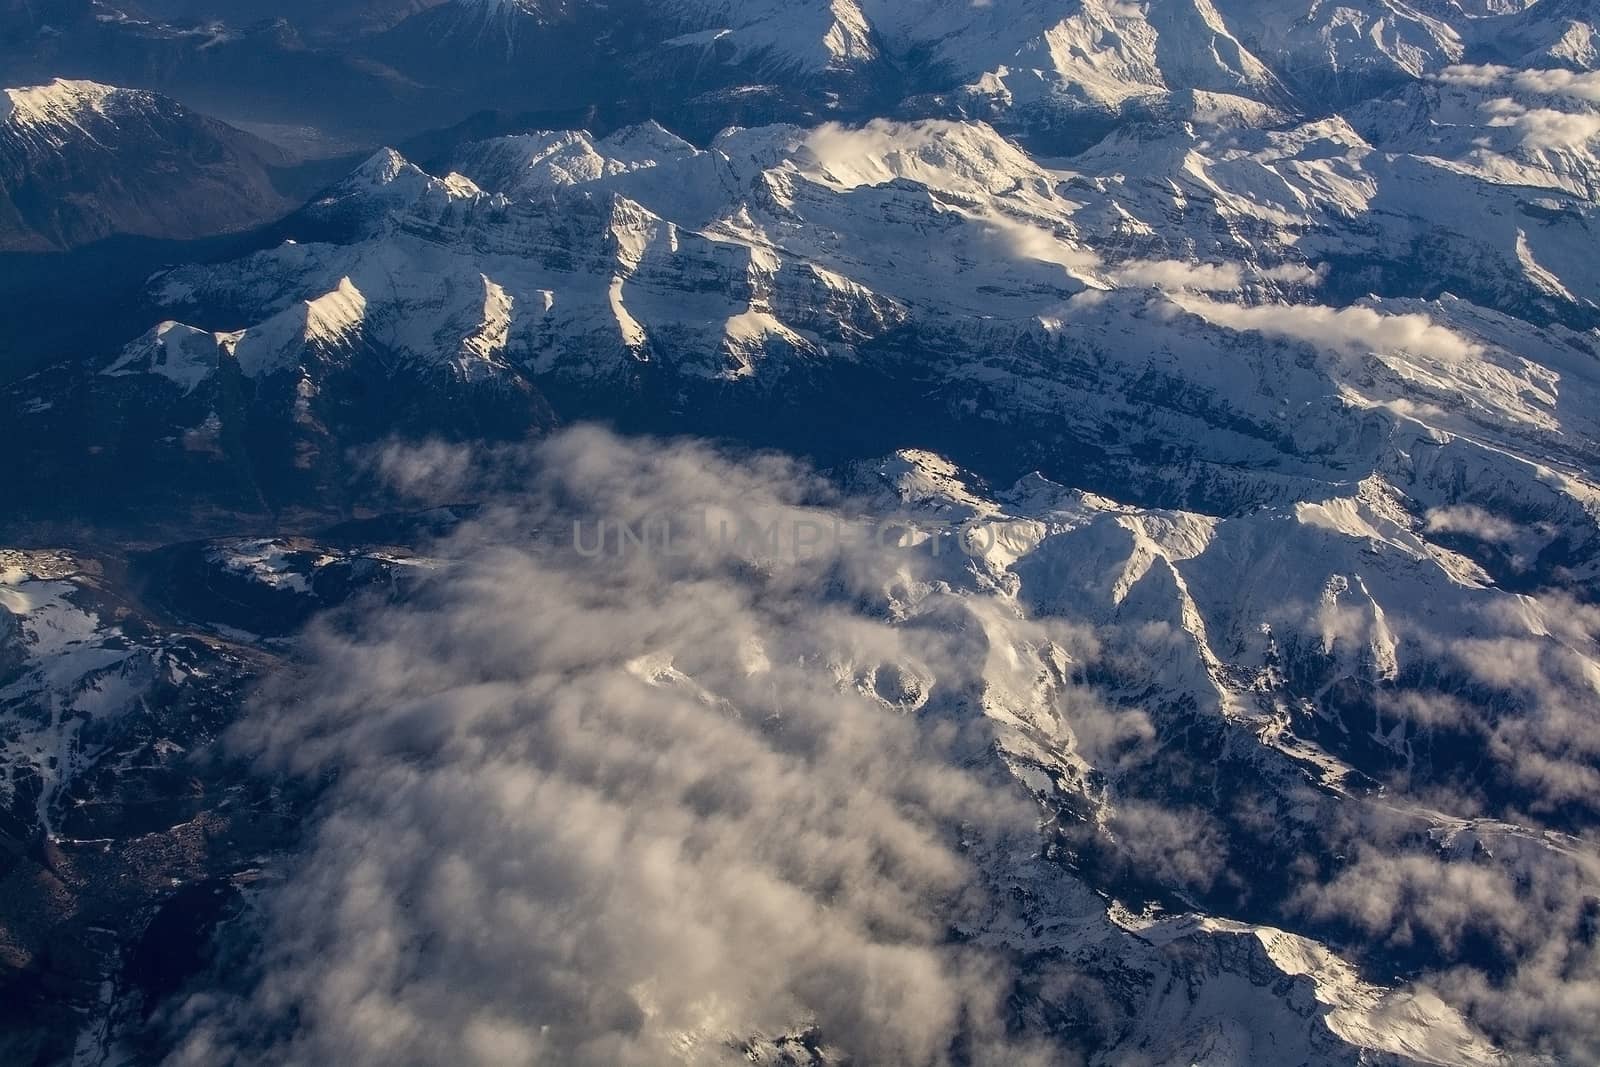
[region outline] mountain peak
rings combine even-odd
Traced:
[[[527,19],[537,23],[547,23],[566,18],[571,14],[568,0],[454,0],[453,7],[467,13],[467,17],[486,22],[508,22]]]
[[[388,184],[412,166],[401,153],[391,147],[383,147],[370,156],[362,165],[352,172],[347,180],[351,182],[364,182],[374,184]]]
[[[56,78],[47,84],[6,89],[0,96],[0,119],[27,126],[58,125],[76,122],[79,117],[87,113],[103,113],[108,102],[121,94],[148,96],[135,90],[127,90],[91,81]]]
[[[559,2],[554,4],[541,0],[456,0],[461,6],[482,10],[497,14],[525,13],[537,16],[545,14],[552,10],[559,10],[563,5]]]

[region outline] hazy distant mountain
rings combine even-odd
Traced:
[[[282,214],[293,207],[273,185],[272,169],[285,163],[282,153],[267,143],[153,93],[59,79],[47,85],[3,90],[0,106],[0,246],[7,250],[73,247],[116,234],[188,238],[243,229]]]
[[[296,26],[308,39],[333,45],[349,43],[354,36],[383,30],[415,14],[448,0],[357,0],[351,3],[332,4],[310,0],[140,0],[139,10],[164,22],[183,24],[220,22],[237,29],[257,23],[284,20]]]

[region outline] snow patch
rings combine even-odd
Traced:
[[[161,323],[143,337],[129,345],[114,363],[101,372],[106,376],[117,377],[145,373],[162,376],[177,384],[186,396],[213,374],[218,366],[222,336],[169,320]]]
[[[84,80],[70,80],[57,78],[46,85],[5,89],[1,95],[5,101],[0,104],[0,118],[26,128],[57,127],[79,127],[83,119],[90,115],[104,116],[108,102],[123,93],[131,97],[147,97],[151,95]]]

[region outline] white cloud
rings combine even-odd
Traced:
[[[1518,87],[1526,91],[1565,96],[1600,103],[1600,72],[1592,71],[1579,73],[1563,69],[1529,70],[1518,72],[1512,82]]]
[[[1564,595],[1546,593],[1496,599],[1465,622],[1471,624],[1465,635],[1447,640],[1424,632],[1415,635],[1440,674],[1433,686],[1410,694],[1392,692],[1387,699],[1398,712],[1425,725],[1442,727],[1483,754],[1461,788],[1481,793],[1507,819],[1567,827],[1590,824],[1595,816],[1594,797],[1600,793],[1600,646],[1600,611]],[[1466,516],[1447,515],[1446,525],[1462,525],[1478,519],[1469,509]]]
[[[1123,801],[1117,805],[1110,829],[1138,874],[1164,884],[1185,886],[1202,890],[1209,889],[1226,869],[1229,859],[1225,836],[1212,816],[1198,809],[1173,809],[1142,801]]]
[[[1481,355],[1482,348],[1461,335],[1437,324],[1425,315],[1414,313],[1388,315],[1360,306],[1338,308],[1316,305],[1275,305],[1247,306],[1211,300],[1200,296],[1173,296],[1176,305],[1213,323],[1238,331],[1252,330],[1332,348],[1383,353],[1401,352],[1449,364]]]
[[[1512,123],[1522,136],[1524,145],[1534,149],[1579,147],[1600,135],[1600,114],[1571,114],[1549,109],[1536,109],[1516,117]]]
[[[1487,88],[1502,84],[1513,74],[1512,69],[1504,66],[1490,65],[1469,65],[1464,64],[1449,66],[1432,77],[1436,80],[1445,84],[1476,88]]]
[[[1130,287],[1152,287],[1171,292],[1232,292],[1242,289],[1251,275],[1287,284],[1312,285],[1321,280],[1317,271],[1305,265],[1285,264],[1269,268],[1248,270],[1242,263],[1203,263],[1178,260],[1150,260],[1136,259],[1127,261],[1106,272],[1107,278],[1116,285]]]
[[[1268,268],[1260,272],[1262,276],[1270,280],[1283,282],[1288,284],[1315,285],[1322,281],[1323,275],[1319,270],[1306,265],[1294,264],[1284,264],[1279,266]]]
[[[1076,245],[1039,226],[1003,215],[995,213],[984,218],[984,224],[1004,247],[1007,253],[1015,257],[1060,265],[1070,274],[1075,275],[1096,271],[1101,265],[1100,256],[1090,249]]]
[[[1331,881],[1302,890],[1299,905],[1318,919],[1341,921],[1394,947],[1417,950],[1445,961],[1425,981],[1520,1053],[1518,1062],[1539,1062],[1533,1057],[1554,1057],[1556,1062],[1594,1062],[1600,1055],[1600,1032],[1593,1023],[1600,1014],[1600,950],[1593,933],[1600,911],[1600,864],[1591,856],[1541,845],[1491,827],[1482,832],[1465,830],[1468,853],[1476,840],[1483,845],[1482,859],[1454,859],[1400,844],[1395,832],[1368,824],[1351,843],[1353,858]]]
[[[1600,103],[1600,72],[1575,72],[1561,68],[1520,70],[1498,65],[1454,65],[1434,76],[1436,80],[1445,84],[1481,89],[1509,87],[1528,93],[1565,97]]]
[[[620,441],[582,430],[543,446],[518,506],[497,511],[447,546],[453,565],[412,604],[314,631],[305,672],[270,689],[231,742],[270,769],[318,780],[335,773],[309,846],[284,885],[267,899],[261,974],[238,1000],[194,999],[179,1022],[188,1035],[175,1062],[639,1064],[744,1062],[741,1042],[807,1029],[854,1062],[939,1065],[964,1045],[963,1063],[1035,1063],[1003,1023],[1006,963],[983,950],[949,942],[945,931],[983,896],[964,849],[1017,837],[1024,856],[1037,845],[1034,811],[1021,795],[961,768],[990,741],[983,718],[960,713],[987,655],[963,636],[958,605],[917,579],[902,552],[849,545],[821,558],[756,557],[706,541],[682,552],[583,558],[566,543],[570,513],[627,518],[714,506],[765,521],[827,515],[797,503],[821,487],[777,458],[734,467],[704,449]],[[460,466],[433,450],[413,464],[391,456],[389,466],[431,485]],[[906,589],[919,587],[934,606],[925,625],[890,626],[885,615],[923,612]],[[909,714],[901,699],[907,677],[926,688],[926,707]]]
[[[1453,506],[1433,508],[1425,515],[1426,527],[1430,532],[1456,533],[1465,534],[1479,540],[1499,544],[1514,545],[1525,537],[1525,531],[1516,524],[1492,515],[1480,508],[1472,505]]]
[[[1600,134],[1600,114],[1584,112],[1574,113],[1547,108],[1528,109],[1508,98],[1497,98],[1482,106],[1490,116],[1488,126],[1515,128],[1525,147],[1536,150],[1579,147]]]
[[[1116,284],[1127,286],[1152,286],[1168,290],[1186,289],[1204,292],[1225,292],[1237,290],[1243,285],[1245,275],[1242,267],[1237,264],[1213,264],[1191,263],[1174,260],[1134,260],[1111,271],[1110,276]]]

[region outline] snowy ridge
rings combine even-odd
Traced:
[[[1158,95],[1177,89],[1200,89],[1226,93],[1243,91],[1269,102],[1284,95],[1274,75],[1235,38],[1209,0],[1188,0],[1172,5],[1110,3],[1097,0],[1083,5],[1081,13],[1062,18],[1058,9],[1029,0],[1014,0],[980,7],[943,2],[924,19],[908,11],[903,32],[930,43],[969,80],[970,90],[1006,109],[1048,107],[1056,101],[1116,109],[1131,98]]]
[[[450,42],[455,49],[481,54],[493,61],[510,63],[520,58],[520,49],[528,35],[571,18],[575,7],[567,0],[446,0],[420,16],[428,21],[430,37]]]
[[[1546,606],[1495,590],[1472,562],[1433,543],[1379,481],[1349,499],[1225,520],[1132,508],[1030,478],[999,497],[1003,507],[976,500],[958,471],[937,456],[907,453],[861,475],[865,486],[880,478],[920,517],[953,517],[987,533],[969,539],[986,546],[976,589],[1013,590],[1032,618],[1089,620],[1106,647],[1140,650],[1118,658],[1118,682],[1154,719],[1158,736],[1169,736],[1162,718],[1198,706],[1203,718],[1248,733],[1261,748],[1228,771],[1236,784],[1259,774],[1293,780],[1298,765],[1335,796],[1359,785],[1363,747],[1352,737],[1335,749],[1312,739],[1298,708],[1320,707],[1332,686],[1399,684],[1403,689],[1436,670],[1459,671],[1448,662],[1471,647],[1525,641],[1562,643]],[[1166,952],[1190,941],[1247,940],[1268,966],[1285,975],[1308,975],[1329,1031],[1345,1042],[1400,1057],[1401,1062],[1451,1064],[1511,1062],[1430,989],[1387,990],[1362,981],[1348,964],[1316,942],[1284,931],[1194,915],[1149,920],[1112,910],[1112,917]],[[1039,713],[1039,696],[990,692],[985,709],[1009,728],[1000,748],[1019,779],[1044,795],[1087,787],[1094,764],[1061,721]],[[1494,833],[1419,807],[1406,815],[1428,828],[1447,863],[1488,852],[1516,878],[1560,877],[1571,842],[1503,825],[1492,847],[1478,849],[1479,834]],[[1217,1016],[1233,1014],[1211,999],[1230,986],[1221,976],[1186,1007],[1199,1018],[1166,1017],[1108,1056],[1207,1046],[1216,1041]],[[1140,811],[1121,772],[1102,766],[1100,786],[1088,791],[1095,820],[1108,827],[1135,826],[1128,847],[1155,827],[1127,821],[1121,806]],[[1422,766],[1430,726],[1402,721],[1376,730],[1370,740],[1407,765]],[[1272,1039],[1244,1030],[1223,1039],[1239,1055]],[[1600,647],[1582,638],[1587,671],[1594,672]],[[1322,692],[1290,695],[1308,681]],[[1275,832],[1292,838],[1298,831],[1283,825]],[[957,589],[972,580],[950,574]],[[1308,671],[1305,656],[1324,665]]]
[[[1079,120],[1167,108],[1176,97],[1199,92],[1245,99],[1258,108],[1290,108],[1317,115],[1469,60],[1586,70],[1595,66],[1595,18],[1579,0],[1549,0],[1533,5],[1416,5],[1374,0],[1337,5],[1260,3],[1255,0],[1182,0],[1172,3],[1131,3],[1091,0],[1065,9],[1047,0],[996,0],[978,5],[960,0],[821,0],[775,5],[766,0],[676,0],[660,9],[663,40],[653,48],[661,54],[698,53],[706,64],[744,69],[749,78],[794,78],[799,86],[831,72],[869,76],[894,68],[912,71],[909,106],[918,113],[985,117],[1049,141]],[[840,101],[823,97],[821,105],[832,109]]]
[[[117,88],[89,81],[57,79],[48,84],[30,87],[4,89],[3,94],[5,102],[0,107],[0,119],[22,127],[40,128],[70,126],[79,126],[84,117],[90,115],[104,117],[111,101],[127,105],[147,104],[153,101],[152,94]]]
[[[1169,416],[1202,427],[1208,462],[1265,464],[1315,480],[1331,476],[1328,464],[1386,470],[1388,449],[1417,432],[1461,439],[1459,446],[1563,458],[1576,484],[1586,484],[1595,431],[1581,399],[1596,388],[1584,334],[1556,324],[1543,330],[1457,298],[1322,303],[1331,279],[1321,255],[1411,262],[1413,245],[1400,220],[1431,231],[1441,199],[1427,188],[1442,172],[1465,195],[1503,204],[1493,223],[1431,251],[1436,264],[1473,263],[1482,296],[1515,311],[1534,304],[1580,320],[1600,299],[1582,231],[1520,212],[1532,176],[1507,186],[1494,174],[1376,150],[1346,122],[1331,120],[1285,131],[1182,132],[1130,146],[1113,139],[1063,169],[1044,168],[982,124],[873,124],[859,130],[774,128],[730,133],[702,152],[646,128],[597,141],[575,133],[496,141],[471,149],[458,165],[498,192],[459,178],[433,179],[390,154],[366,168],[329,202],[371,220],[369,236],[345,246],[289,244],[218,273],[176,272],[160,281],[169,300],[239,304],[275,314],[350,286],[370,303],[325,336],[355,330],[412,359],[436,359],[444,323],[459,323],[443,350],[458,350],[483,323],[484,277],[504,296],[496,344],[512,363],[576,378],[609,378],[645,357],[690,375],[776,382],[755,368],[849,357],[911,324],[938,350],[1001,335],[1047,350],[1070,343],[1093,368],[1088,396],[1114,396],[1118,381],[1151,377],[1211,398],[1226,420],[1187,407]],[[1020,352],[1011,363],[949,367],[956,381],[1028,381],[1040,400],[1019,399],[1003,417],[1033,419],[1080,387]],[[1254,397],[1234,387],[1241,359],[1268,388]],[[1549,183],[1538,197],[1573,196],[1560,173],[1539,169]],[[1195,229],[1163,229],[1172,212],[1197,212]],[[663,147],[653,166],[640,166],[639,144]],[[1132,351],[1117,339],[1132,327],[1145,339]],[[940,257],[922,251],[936,232]]]
[[[187,395],[217,371],[221,335],[198,330],[170,320],[159,324],[143,337],[129,345],[118,359],[101,372],[112,377],[143,373],[156,374],[171,380]]]
[[[671,0],[662,6],[663,12],[689,26],[708,27],[667,39],[665,47],[679,49],[720,49],[725,61],[732,64],[770,62],[773,66],[811,75],[826,70],[848,70],[869,64],[879,58],[872,28],[859,0],[804,0],[800,3],[768,0]]]
[[[0,690],[0,799],[14,817],[24,817],[32,829],[50,838],[74,817],[72,793],[106,760],[132,758],[165,713],[184,703],[197,704],[205,687],[223,683],[227,654],[172,634],[154,633],[137,624],[130,626],[131,610],[97,561],[65,553],[0,550],[0,670],[6,679]],[[172,689],[190,683],[194,689],[186,698],[176,697]]]
[[[546,132],[508,137],[471,146],[452,165],[482,188],[512,196],[534,196],[544,189],[593,181],[641,169],[663,165],[694,154],[693,146],[652,123],[620,131],[612,136],[596,140],[581,132]]]

